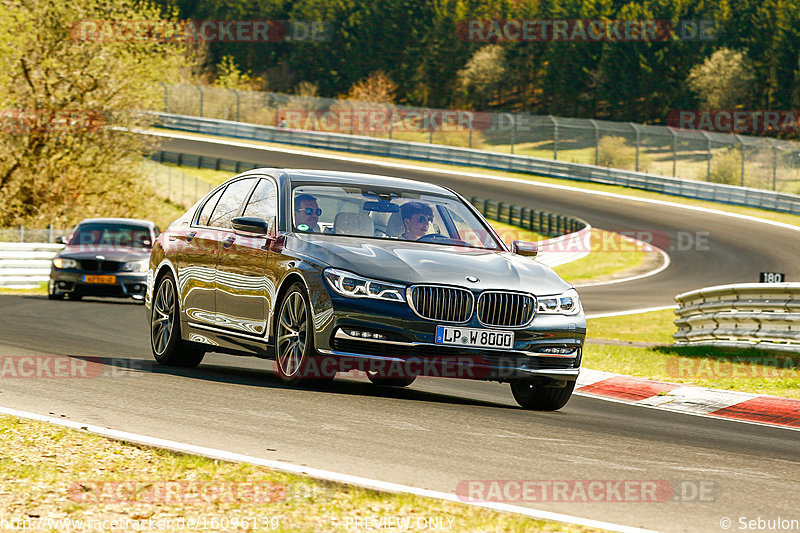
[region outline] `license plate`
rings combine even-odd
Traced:
[[[437,326],[435,343],[472,347],[512,349],[514,344],[514,333],[509,331],[443,326]]]
[[[110,275],[86,275],[82,278],[85,283],[108,284],[116,284],[116,276]]]

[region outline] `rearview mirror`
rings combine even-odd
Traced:
[[[269,220],[259,217],[249,217],[237,217],[232,220],[232,228],[237,232],[241,232],[262,235],[273,234],[275,218],[271,217]]]
[[[511,251],[516,254],[526,257],[535,258],[538,254],[538,244],[519,240],[512,241]]]

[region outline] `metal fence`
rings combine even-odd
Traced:
[[[30,228],[23,225],[11,228],[0,228],[0,242],[11,243],[54,243],[56,237],[65,235],[68,230],[60,229],[55,229],[52,225],[48,225],[47,228]]]
[[[173,166],[158,163],[165,162],[181,165],[181,161],[159,161],[157,154],[153,160],[143,160],[145,176],[151,180],[157,196],[181,207],[188,208],[210,191],[215,186],[215,182],[206,180],[199,177],[188,174]],[[200,169],[200,165],[192,165]]]
[[[162,126],[174,130],[197,132],[206,134],[241,138],[392,157],[540,175],[569,180],[617,185],[672,195],[796,214],[800,214],[800,196],[754,188],[681,179],[599,166],[558,161],[523,155],[507,154],[436,144],[427,144],[374,137],[281,128],[217,119],[161,113],[159,119]],[[191,156],[204,168],[216,168],[225,160],[204,156]]]
[[[800,192],[800,143],[764,138],[621,122],[536,115],[525,113],[458,111],[228,89],[206,86],[164,84],[163,112],[213,118],[301,130],[321,131],[480,149],[494,152],[518,154],[569,162],[604,166],[690,180],[723,183],[795,194]]]

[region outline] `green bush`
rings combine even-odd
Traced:
[[[732,185],[739,185],[741,182],[741,170],[742,158],[741,151],[737,148],[727,148],[712,155],[711,165],[711,169],[709,177],[710,182],[727,184]]]
[[[636,150],[635,146],[629,146],[625,138],[621,136],[604,136],[599,139],[597,160],[599,165],[617,169],[636,170]],[[640,149],[639,158],[639,171],[647,172],[653,160]]]

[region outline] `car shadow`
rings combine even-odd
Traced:
[[[161,365],[151,360],[122,357],[89,356],[69,355],[68,357],[85,361],[90,365],[98,365],[109,367],[111,371],[102,374],[112,377],[121,377],[138,372],[154,374],[162,374],[206,381],[263,388],[293,390],[312,390],[332,394],[365,397],[388,398],[420,402],[443,403],[509,409],[520,409],[513,405],[481,400],[477,400],[453,395],[423,391],[412,388],[402,388],[378,386],[371,383],[348,380],[349,374],[344,374],[331,382],[320,383],[308,382],[299,386],[291,386],[282,382],[271,369],[256,369],[208,363],[204,363],[195,368],[172,367]],[[271,360],[258,359],[268,365],[273,364]],[[95,366],[93,374],[99,374]]]
[[[73,305],[101,303],[99,304],[125,305],[144,305],[144,300],[135,300],[131,298],[98,297],[92,296],[86,296],[81,300],[70,300],[66,299],[60,300],[51,300],[55,303],[61,303]],[[48,300],[47,295],[23,295],[22,299],[43,300]]]

